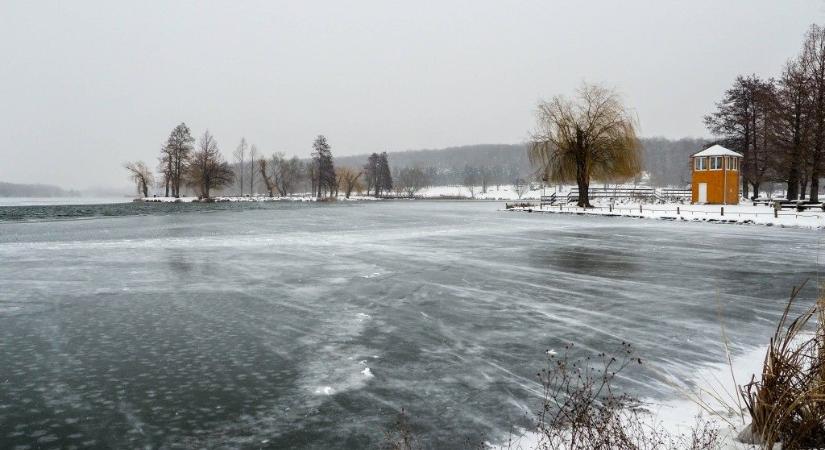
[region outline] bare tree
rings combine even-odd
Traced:
[[[777,145],[781,151],[778,158],[775,179],[787,182],[787,199],[794,200],[799,198],[800,188],[803,184],[806,157],[809,153],[810,137],[810,116],[808,87],[803,73],[797,61],[790,61],[786,66],[779,84],[778,99],[779,103],[778,114],[778,126],[774,137]]]
[[[463,185],[469,190],[471,198],[475,198],[475,188],[478,184],[479,178],[476,168],[468,166],[465,166],[464,173],[464,177],[462,181]]]
[[[129,172],[131,178],[136,185],[138,195],[142,195],[143,198],[148,197],[148,187],[154,182],[154,178],[152,172],[143,161],[139,161],[135,162],[129,162],[124,164],[124,166]]]
[[[346,198],[350,198],[351,193],[354,191],[360,192],[363,188],[363,184],[360,182],[360,178],[363,172],[349,167],[340,167],[336,169],[336,176],[340,189],[342,189]]]
[[[533,134],[528,153],[530,161],[550,181],[563,182],[575,180],[579,189],[578,205],[582,207],[592,207],[589,200],[589,186],[591,179],[602,180],[630,179],[641,171],[641,147],[636,134],[636,122],[615,91],[596,85],[584,84],[578,91],[574,102],[562,96],[554,97],[550,102],[539,102],[537,114],[537,129]]]
[[[518,199],[521,199],[530,189],[530,185],[529,181],[523,178],[519,177],[514,180],[513,185],[514,191],[516,194]]]
[[[404,168],[399,170],[395,180],[396,188],[399,192],[411,198],[415,196],[420,190],[428,186],[428,178],[422,169],[416,167],[411,168]]]
[[[198,149],[192,156],[188,172],[188,182],[193,188],[198,189],[202,198],[210,199],[210,189],[217,189],[230,184],[234,181],[234,172],[219,151],[217,143],[211,134],[207,129],[198,142]]]
[[[732,87],[726,91],[722,100],[716,104],[717,111],[705,117],[705,124],[714,135],[721,137],[723,144],[743,154],[742,170],[742,195],[748,197],[749,185],[754,189],[754,196],[758,196],[760,184],[764,181],[772,159],[770,142],[776,127],[777,96],[774,80],[763,80],[755,74],[748,77],[738,76]]]
[[[487,192],[488,186],[492,177],[492,173],[490,169],[486,167],[479,167],[478,172],[479,179],[481,186],[481,192],[485,195]]]
[[[252,145],[249,151],[250,163],[250,178],[249,182],[250,188],[250,195],[254,195],[254,186],[256,169],[255,164],[255,159],[258,154],[256,145]]]
[[[193,148],[192,146],[194,139],[185,123],[181,123],[172,130],[165,146],[162,148],[162,160],[167,164],[169,175],[169,182],[172,192],[172,196],[179,197],[181,184],[184,178]]]
[[[318,189],[318,169],[316,161],[313,158],[305,163],[304,171],[308,180],[310,189],[311,196],[315,196]]]
[[[243,137],[233,154],[238,167],[237,171],[240,190],[240,196],[243,197],[244,181],[244,173],[245,169],[244,165],[247,148],[247,141]]]
[[[303,170],[303,165],[299,158],[295,157],[287,160],[282,152],[278,152],[271,155],[271,167],[270,171],[271,175],[270,180],[280,196],[287,196],[294,192],[297,185],[301,178]]]
[[[168,151],[165,144],[161,148],[161,156],[157,159],[159,160],[159,164],[158,168],[163,177],[162,182],[165,189],[165,197],[169,197],[171,184],[172,174],[172,165],[171,152]]]
[[[807,88],[810,98],[811,129],[810,164],[809,168],[810,172],[810,201],[814,202],[818,201],[819,182],[825,162],[825,28],[813,24],[806,35],[800,59],[800,66],[807,83]]]
[[[262,158],[257,161],[258,163],[259,172],[265,184],[269,197],[273,197],[276,185],[272,178],[267,172],[268,166],[268,161],[264,158]]]

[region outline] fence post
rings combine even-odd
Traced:
[[[721,207],[721,216],[724,216],[724,207]]]

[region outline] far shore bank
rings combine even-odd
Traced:
[[[502,211],[533,213],[579,215],[634,218],[641,219],[654,219],[672,221],[701,222],[725,224],[754,225],[819,229],[825,228],[825,212],[814,210],[799,211],[791,210],[774,211],[771,206],[761,205],[696,205],[667,203],[669,204],[633,204],[629,203],[610,206],[601,205],[588,208],[567,205],[523,206],[508,207]]]

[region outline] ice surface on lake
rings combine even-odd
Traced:
[[[820,233],[804,230],[608,218],[501,213],[497,204],[398,201],[357,204],[135,205],[141,216],[123,208],[108,209],[115,217],[0,224],[0,447],[34,446],[342,448],[375,447],[402,406],[419,426],[428,445],[449,449],[482,432],[494,439],[516,426],[530,426],[524,415],[538,406],[536,372],[543,367],[548,351],[573,342],[578,356],[613,349],[623,340],[633,344],[650,366],[690,380],[698,366],[722,362],[718,310],[724,310],[727,332],[737,353],[747,344],[766,342],[792,286],[816,275]],[[665,400],[675,394],[645,368],[622,379],[622,387],[645,397]],[[803,293],[800,305],[814,297],[813,284]],[[88,217],[101,216],[94,209],[82,213]]]

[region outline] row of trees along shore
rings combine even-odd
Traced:
[[[779,78],[764,79],[758,75],[738,76],[716,105],[716,110],[705,117],[705,123],[710,132],[719,138],[721,144],[743,154],[742,173],[742,196],[747,197],[750,190],[756,197],[763,182],[787,183],[787,199],[805,199],[807,193],[811,202],[819,202],[819,183],[825,167],[825,28],[813,24],[806,33],[801,50],[796,56],[787,61]]]
[[[805,197],[807,191],[811,202],[819,202],[819,182],[825,168],[825,28],[813,24],[806,33],[800,54],[788,61],[780,78],[761,79],[758,75],[739,76],[716,105],[716,110],[704,118],[707,127],[720,143],[742,154],[742,195],[747,198],[750,186],[754,197],[759,195],[761,183],[787,183],[787,199],[794,200]],[[615,91],[600,86],[584,84],[572,100],[559,95],[548,101],[540,101],[536,113],[537,125],[528,148],[529,160],[543,180],[555,182],[576,182],[579,191],[578,206],[589,207],[589,185],[591,179],[607,182],[620,182],[636,176],[642,171],[642,147],[636,133],[637,126],[635,118],[625,106]]]
[[[234,165],[227,162],[220,151],[217,142],[208,130],[196,141],[184,122],[173,129],[160,152],[158,169],[159,183],[155,184],[156,177],[151,168],[143,161],[131,162],[124,164],[140,195],[148,198],[150,189],[155,186],[163,189],[165,197],[180,198],[183,188],[188,187],[201,198],[208,199],[214,190],[225,192],[236,186],[238,196],[256,195],[256,180],[262,182],[268,196],[288,196],[301,192],[320,198],[335,197],[341,194],[348,198],[354,193],[365,193],[379,197],[395,194],[411,197],[430,184],[426,173],[418,167],[404,168],[395,171],[395,183],[386,152],[369,154],[366,164],[361,167],[344,166],[336,167],[329,142],[325,136],[319,135],[312,144],[313,151],[310,159],[305,161],[297,157],[287,158],[280,152],[274,153],[269,157],[261,157],[255,145],[250,145],[243,137],[233,153]]]

